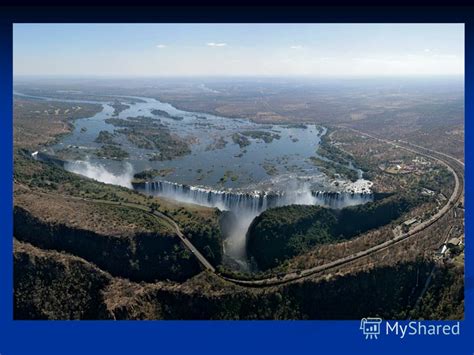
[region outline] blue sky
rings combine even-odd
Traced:
[[[237,76],[241,75],[284,76],[330,76],[464,75],[464,24],[459,24],[14,24],[14,75],[122,76],[197,76],[220,75]]]

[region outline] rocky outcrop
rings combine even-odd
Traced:
[[[15,241],[14,246],[14,319],[20,320],[43,319],[65,320],[78,319],[93,319],[108,318],[104,303],[102,291],[108,286],[112,279],[110,275],[79,258],[53,251],[46,251],[36,248],[29,244]]]
[[[18,240],[30,243],[43,249],[62,251],[81,257],[113,275],[136,281],[151,281],[167,279],[181,281],[199,273],[201,269],[199,263],[181,243],[177,237],[172,235],[153,233],[138,233],[134,235],[121,237],[101,234],[89,230],[85,230],[57,223],[49,223],[39,219],[21,207],[15,205],[14,212],[14,235]]]

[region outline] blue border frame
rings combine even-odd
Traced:
[[[12,116],[12,23],[17,22],[382,22],[465,22],[465,54],[465,120],[466,164],[465,177],[466,233],[470,233],[473,221],[472,206],[474,201],[471,187],[468,183],[473,171],[470,161],[474,153],[473,124],[470,119],[474,103],[473,77],[474,73],[470,63],[474,61],[474,8],[387,8],[253,9],[235,8],[191,9],[167,8],[151,12],[149,8],[90,9],[89,8],[41,8],[0,10],[0,203],[1,238],[0,243],[0,354],[104,354],[201,353],[205,354],[220,353],[254,353],[291,354],[295,353],[350,354],[356,353],[377,354],[417,354],[422,353],[439,354],[474,354],[474,343],[469,335],[474,334],[473,291],[473,244],[468,240],[466,244],[465,273],[465,320],[461,322],[461,336],[429,336],[407,337],[401,340],[394,336],[380,336],[378,340],[368,341],[360,333],[358,321],[131,321],[112,322],[108,321],[53,322],[31,321],[12,321],[12,314]],[[424,324],[451,324],[454,322],[424,322]]]

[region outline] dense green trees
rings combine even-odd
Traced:
[[[122,160],[129,157],[129,153],[118,146],[111,144],[106,144],[96,151],[96,155],[101,158],[105,158],[115,160]]]
[[[210,220],[209,220],[204,224],[202,219],[196,219],[188,215],[188,219],[180,223],[181,228],[186,236],[193,244],[207,259],[211,264],[217,266],[222,262],[223,254],[223,246],[222,242],[223,236],[219,225]]]
[[[277,266],[281,262],[305,251],[315,245],[330,242],[333,238],[331,231],[337,222],[336,217],[334,212],[328,209],[317,206],[309,206],[294,205],[290,206],[271,209],[264,212],[253,221],[249,229],[247,239],[247,248],[250,255],[254,257],[259,267],[265,269]]]
[[[318,206],[295,205],[275,208],[265,211],[253,221],[247,234],[247,253],[254,258],[258,266],[264,270],[277,266],[286,260],[304,252],[319,244],[335,242],[353,237],[368,230],[385,225],[396,219],[420,202],[420,198],[409,196],[392,196],[362,205],[347,207],[340,210],[333,210]]]
[[[331,141],[329,129],[324,136],[322,136],[317,150],[318,156],[314,156],[310,158],[312,163],[320,168],[325,174],[331,178],[335,178],[337,173],[338,174],[354,182],[359,178],[358,171],[353,167],[354,161],[353,157],[336,146]]]
[[[382,200],[361,205],[344,208],[338,213],[338,222],[333,231],[333,235],[338,236],[343,239],[349,238],[364,232],[368,230],[380,227],[389,223],[393,220],[397,219],[415,205],[415,201],[407,197],[397,197],[393,197]]]

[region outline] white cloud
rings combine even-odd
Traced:
[[[206,43],[207,46],[216,47],[222,47],[227,46],[227,43],[222,42],[218,43],[214,42],[210,42]]]
[[[156,48],[162,49],[167,47],[167,45],[163,44],[159,44],[155,46],[158,47]]]
[[[293,45],[289,47],[292,49],[303,49],[303,46],[301,45]]]

